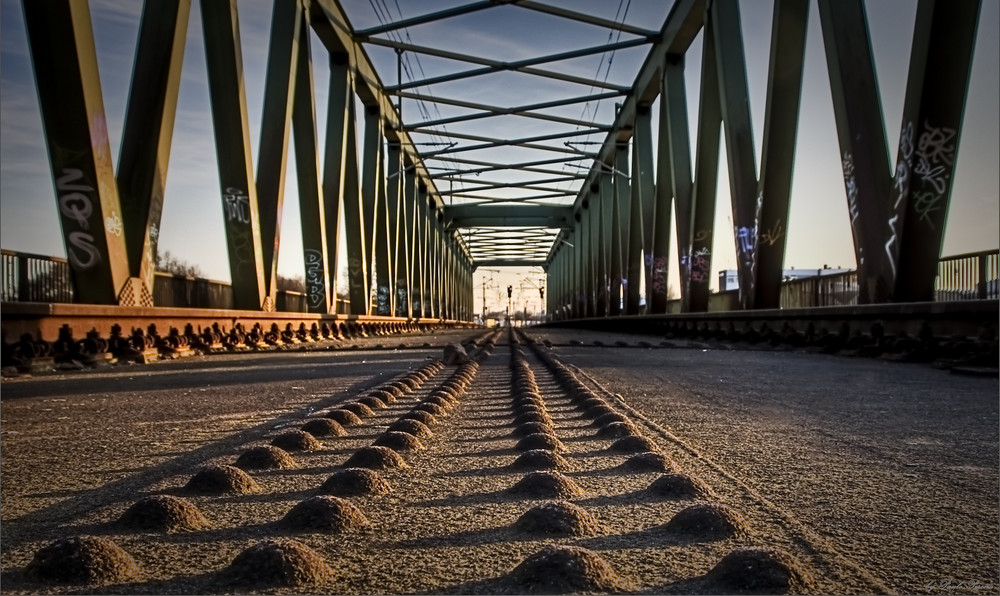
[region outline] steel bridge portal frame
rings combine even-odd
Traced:
[[[236,0],[200,2],[231,277],[237,309],[273,311],[285,169],[290,131],[294,132],[309,313],[336,313],[337,242],[342,228],[347,233],[350,314],[464,320],[472,320],[472,257],[457,232],[443,226],[442,199],[362,47],[353,38],[347,18],[336,0],[289,0],[274,3],[256,181],[253,176]],[[23,7],[64,239],[79,303],[151,306],[154,262],[191,1],[157,0],[144,6],[117,174],[111,162],[89,7],[85,0],[23,1]],[[325,163],[319,164],[309,28],[321,38],[331,66]],[[355,96],[364,104],[365,132],[359,159]]]
[[[675,3],[575,202],[571,226],[560,233],[547,257],[549,310],[557,319],[667,313],[668,239],[676,224],[682,313],[708,311],[720,128],[725,132],[740,290],[739,301],[743,309],[778,309],[801,90],[809,0],[775,0],[761,164],[757,177],[739,11],[736,0],[681,0]],[[895,171],[891,170],[863,0],[818,0],[861,289],[858,303],[932,301],[969,82],[980,3],[919,0]],[[684,87],[685,52],[699,32],[703,32],[700,103],[693,175],[688,140],[686,95]],[[649,108],[660,97],[656,185],[651,182]],[[646,279],[645,308],[640,309],[640,274]],[[633,143],[629,164],[627,143]]]
[[[778,308],[801,92],[809,0],[775,0],[761,163],[757,174],[739,10],[736,0],[677,0],[658,33],[529,0],[475,2],[355,32],[337,0],[287,0],[274,3],[256,181],[253,176],[236,0],[200,2],[231,276],[237,309],[273,311],[285,168],[290,130],[294,129],[309,312],[335,313],[338,237],[346,233],[351,314],[470,320],[473,314],[471,273],[478,264],[546,263],[549,313],[571,318],[666,313],[671,231],[677,231],[682,312],[703,312],[708,306],[719,146],[725,140],[742,309]],[[117,175],[110,158],[89,8],[80,0],[23,1],[23,6],[64,238],[79,302],[152,306],[151,279],[191,0],[147,1],[143,13]],[[895,171],[891,170],[863,0],[817,0],[830,81],[863,303],[931,301],[953,180],[981,3],[919,0]],[[398,29],[492,8],[503,3],[629,34],[633,39],[507,63],[376,37]],[[502,71],[516,72],[599,88],[598,93],[512,107],[421,95],[409,89]],[[471,63],[470,69],[384,88],[362,43]],[[544,64],[646,44],[652,46],[631,88],[544,69]],[[510,140],[441,130],[437,126],[509,114],[577,127],[573,130]],[[324,164],[319,164],[309,30],[316,32],[330,60],[330,87]],[[443,158],[478,174],[510,169],[548,176],[526,182],[478,181],[461,190],[438,191],[435,180],[455,181],[453,174],[430,175],[424,161]],[[699,32],[703,41],[696,143],[692,160],[684,84],[685,54]],[[477,110],[468,114],[405,126],[389,95]],[[610,126],[557,116],[543,110],[615,97],[624,98]],[[456,157],[458,153],[510,145],[558,153],[559,157],[506,164]],[[596,155],[544,143],[599,132],[608,134]],[[409,133],[429,133],[471,143],[421,155]],[[581,184],[572,206],[542,205],[536,201],[572,197],[549,184]],[[593,159],[588,174],[570,175],[546,166]],[[539,193],[519,202],[479,194],[510,188]],[[482,227],[471,245],[458,233],[462,227]],[[660,98],[657,134],[651,128],[651,108]],[[473,201],[446,207],[443,196]],[[365,118],[364,138],[358,139],[357,117]],[[363,114],[355,114],[355,97],[363,103]]]

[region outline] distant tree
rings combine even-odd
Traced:
[[[306,291],[304,279],[302,276],[294,277],[285,277],[279,274],[277,275],[277,289],[280,291],[292,291],[304,293]]]
[[[155,262],[155,267],[156,271],[176,275],[180,275],[190,277],[203,277],[204,275],[199,266],[184,261],[179,258],[174,256],[168,251],[161,254],[157,250]]]

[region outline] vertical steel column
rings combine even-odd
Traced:
[[[634,124],[632,160],[632,209],[629,258],[631,298],[630,314],[639,314],[641,309],[640,302],[644,296],[648,313],[649,305],[649,292],[651,285],[652,245],[654,190],[652,146],[651,115],[649,106],[637,106]],[[642,293],[639,280],[645,273],[646,290]]]
[[[842,165],[858,268],[859,303],[883,302],[888,299],[892,284],[892,271],[885,254],[885,225],[890,211],[888,201],[891,181],[887,143],[864,6],[862,0],[819,0],[819,11],[831,84],[835,117],[842,159]]]
[[[318,138],[316,129],[312,65],[309,38],[308,34],[301,36],[298,45],[293,114],[292,119],[297,172],[305,277],[305,285],[308,311],[314,313],[327,313],[331,311],[331,280],[335,275],[330,276],[331,262],[328,257],[330,240],[327,234],[327,218],[328,209],[319,167],[317,148]],[[309,32],[308,13],[302,12],[300,31]]]
[[[679,229],[683,221],[688,231],[686,238],[690,238],[691,211],[691,173],[683,55],[668,55],[665,59],[661,83],[658,141],[656,192],[654,212],[654,241],[653,248],[651,313],[662,314],[667,311],[668,291],[670,242],[673,223],[671,219],[671,208],[674,198],[677,197],[677,224]],[[682,218],[681,203],[686,207]]]
[[[613,173],[609,164],[600,163],[599,186],[601,197],[601,263],[600,267],[603,273],[601,277],[601,291],[604,296],[604,307],[600,315],[606,317],[610,315],[613,303],[612,287],[620,287],[620,272],[616,273],[613,269],[613,263],[614,229],[618,226],[614,215],[617,211],[616,196],[616,189]],[[614,286],[616,275],[619,281],[619,286]]]
[[[420,243],[420,255],[418,260],[420,268],[420,289],[421,317],[431,318],[430,270],[431,250],[430,240],[431,236],[430,228],[431,224],[430,206],[432,201],[428,193],[428,187],[422,181],[420,189]]]
[[[680,250],[682,289],[682,311],[687,312],[706,312],[708,308],[709,287],[712,271],[712,252],[718,170],[718,159],[722,120],[716,60],[716,45],[712,26],[706,26],[703,31],[704,41],[698,126],[694,185],[690,209],[682,216],[682,194],[677,194],[678,240]],[[675,189],[682,190],[683,178],[675,180]],[[675,177],[683,174],[679,168],[674,170]],[[683,296],[685,286],[687,290],[686,300]],[[685,222],[690,221],[690,228]]]
[[[630,211],[631,194],[629,184],[629,169],[628,146],[627,142],[618,142],[616,147],[613,171],[613,178],[615,202],[616,207],[612,216],[612,273],[611,286],[612,302],[609,310],[612,316],[620,315],[625,310],[623,302],[628,290],[627,283]]]
[[[253,174],[246,101],[244,90],[242,58],[236,0],[225,2],[202,2],[201,8],[209,85],[226,228],[234,302],[236,309],[273,311],[274,305],[264,273],[259,208]]]
[[[642,264],[646,287],[644,297],[646,304],[643,312],[650,313],[653,305],[653,258],[656,223],[656,184],[653,178],[653,128],[651,110],[652,106],[636,106],[636,126],[632,141],[632,170],[636,170],[636,160],[638,159],[638,173],[632,177],[638,179],[640,184],[639,191],[642,207]]]
[[[44,3],[24,0],[23,5],[36,83],[66,251],[72,271],[77,302],[97,304],[116,304],[129,279],[128,255],[123,231],[118,190],[111,160],[88,3],[69,0]]]
[[[359,165],[356,108],[356,99],[352,91],[348,98],[346,122],[343,191],[344,226],[348,261],[350,315],[370,315],[370,298],[369,251],[366,231],[372,225],[368,222],[359,177]],[[349,87],[353,90],[353,76]]]
[[[622,249],[621,240],[621,217],[620,204],[623,199],[622,177],[615,170],[615,166],[619,165],[619,147],[616,146],[615,158],[613,165],[602,164],[602,168],[607,165],[611,172],[612,187],[611,216],[609,221],[610,247],[609,282],[609,301],[608,312],[609,316],[619,316],[622,311],[622,303],[621,299],[623,271],[621,253]]]
[[[339,262],[338,254],[341,231],[341,210],[347,220],[348,202],[356,206],[358,201],[357,178],[356,140],[353,131],[354,124],[353,93],[347,55],[330,53],[330,71],[323,179],[323,195],[325,199],[325,232],[327,240],[326,254],[332,311],[337,314]],[[349,278],[348,291],[355,286],[349,266]],[[349,264],[353,248],[350,240],[347,241]]]
[[[441,294],[441,279],[440,275],[441,269],[441,237],[436,205],[430,204],[430,208],[428,221],[429,243],[427,260],[428,268],[428,281],[429,317],[437,319],[441,318],[440,298]]]
[[[709,27],[713,28],[721,102],[722,118],[724,123],[739,280],[739,296],[742,309],[752,309],[755,292],[757,237],[756,220],[759,207],[754,146],[739,9],[735,0],[715,0],[709,11]]]
[[[295,85],[298,62],[298,46],[301,38],[302,8],[298,0],[274,2],[265,85],[258,167],[256,183],[260,214],[261,248],[265,286],[268,295],[273,301],[276,290],[277,267],[283,205],[285,174],[288,150],[288,140],[294,106]]]
[[[411,298],[414,318],[424,318],[424,307],[423,298],[424,294],[425,262],[424,250],[425,242],[425,226],[426,192],[427,188],[424,180],[416,179],[416,193],[412,218],[413,230],[411,250],[412,275]]]
[[[590,266],[592,301],[591,316],[604,316],[607,301],[606,290],[606,285],[603,280],[604,275],[602,254],[603,250],[602,241],[602,223],[601,219],[602,213],[600,187],[595,183],[590,185],[588,203],[589,216],[591,225],[589,230],[590,248],[587,254]]]
[[[417,197],[416,188],[416,179],[413,167],[407,167],[404,162],[403,177],[403,191],[400,207],[400,222],[398,226],[398,231],[401,241],[397,246],[401,257],[397,262],[397,277],[401,276],[401,289],[399,297],[400,305],[397,311],[397,316],[413,317],[413,307],[412,294],[414,265],[413,260],[413,241],[415,236],[414,221]]]
[[[782,276],[798,121],[801,95],[809,0],[777,0],[774,7],[762,154],[758,187],[758,213],[755,225],[757,240],[755,293],[753,303],[755,308],[779,308]]]
[[[400,278],[403,268],[400,259],[400,229],[405,229],[405,225],[399,225],[402,215],[403,172],[402,153],[398,143],[389,143],[387,148],[386,203],[388,235],[388,256],[389,268],[388,274],[390,292],[388,313],[392,316],[400,316],[401,301],[399,300]]]
[[[630,192],[628,198],[628,217],[623,219],[623,253],[625,275],[623,281],[625,296],[625,315],[638,315],[640,311],[640,289],[643,264],[642,259],[643,233],[641,183],[640,184],[638,152],[633,143],[630,167]]]
[[[152,296],[158,238],[184,52],[190,12],[190,0],[169,0],[157,3],[146,3],[143,9],[120,152],[117,177],[129,266],[135,305],[153,306]]]
[[[591,225],[591,211],[588,200],[584,200],[581,207],[579,227],[581,242],[581,281],[583,297],[583,317],[593,317],[596,310],[592,262],[591,256],[592,252]]]
[[[388,305],[384,303],[388,296],[388,245],[385,219],[386,215],[384,195],[385,178],[383,168],[384,121],[377,105],[368,105],[365,109],[365,131],[362,188],[362,197],[365,214],[365,241],[370,252],[367,264],[370,268],[367,274],[371,284],[369,303],[374,302],[376,308],[370,308],[369,314],[388,314]]]
[[[596,296],[595,305],[595,316],[603,317],[607,315],[608,298],[607,281],[607,271],[605,259],[606,247],[604,230],[608,223],[604,219],[605,208],[603,195],[600,183],[601,178],[599,174],[597,179],[590,183],[589,196],[590,208],[593,212],[593,226],[591,232],[591,236],[593,240],[593,248],[591,256],[594,273],[594,287]]]
[[[571,233],[571,243],[573,246],[571,282],[572,300],[572,305],[571,309],[573,318],[581,318],[585,316],[581,301],[582,291],[581,283],[582,253],[581,237],[579,233],[579,211],[573,215],[576,222]]]
[[[890,194],[892,206],[888,240],[884,248],[895,278],[893,298],[896,302],[933,301],[936,274],[953,182],[971,70],[972,57],[980,11],[980,1],[946,2],[938,0],[923,0],[918,5],[913,46],[911,54],[895,180]]]

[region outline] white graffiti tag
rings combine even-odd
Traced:
[[[84,270],[89,269],[103,261],[99,250],[94,244],[95,238],[89,233],[90,225],[89,217],[93,214],[93,205],[90,197],[86,193],[94,193],[94,188],[86,184],[77,183],[85,178],[81,169],[62,169],[62,175],[56,179],[56,187],[59,194],[59,205],[61,214],[81,229],[70,232],[67,236],[69,244],[67,255],[70,262],[74,268]]]
[[[233,187],[227,187],[223,195],[224,206],[227,222],[235,222],[243,224],[249,224],[251,220],[250,217],[250,208],[249,197],[243,190]]]
[[[325,300],[324,268],[320,251],[313,249],[305,249],[305,255],[306,277],[306,286],[309,305],[313,308],[318,308],[322,306]]]
[[[923,131],[918,142],[916,154],[918,158],[914,171],[924,183],[931,186],[940,194],[945,192],[955,156],[955,144],[950,142],[954,139],[956,133],[954,129],[946,127],[932,127],[929,122],[925,121]]]

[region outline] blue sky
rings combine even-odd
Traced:
[[[39,115],[19,1],[0,0],[0,244],[2,248],[65,257]],[[229,280],[208,95],[198,0],[193,2],[161,228],[161,249],[199,265],[208,278]],[[785,267],[854,266],[853,249],[816,5],[810,7],[805,79]],[[944,255],[995,248],[1000,244],[1000,179],[999,68],[1000,2],[984,1],[944,248]],[[548,27],[547,18],[529,22],[523,10],[506,6],[500,14],[491,10],[409,30],[414,42],[447,39],[450,47],[506,60],[573,47],[583,35],[594,34],[593,46],[606,41],[607,32],[587,26]],[[91,0],[91,5],[111,147],[116,162],[141,5],[137,0]],[[876,0],[867,4],[891,155],[894,160],[916,3],[909,0]],[[252,145],[256,157],[271,6],[270,0],[240,0],[239,7]],[[745,0],[741,6],[757,155],[761,148],[771,13],[769,0]],[[292,277],[301,276],[302,262],[293,152],[290,152],[278,273]],[[721,160],[714,270],[735,268],[735,248],[726,230],[731,229],[727,173]],[[687,79],[692,138],[696,128],[701,36],[688,53]],[[319,131],[325,126],[326,62],[313,36],[314,70]],[[632,0],[628,22],[650,28],[659,28],[651,15],[664,14],[662,0]],[[534,86],[526,93],[518,76],[507,75],[511,97],[482,97],[487,103],[532,103],[547,92]],[[642,49],[618,53],[610,79],[629,84],[646,51]],[[453,0],[398,0],[404,16],[460,3]],[[343,3],[359,28],[376,23],[367,0],[350,0]],[[564,0],[550,3],[582,10],[594,10],[611,19],[617,2]],[[522,282],[516,275],[485,272],[497,289],[488,291],[489,302],[510,282],[518,289]],[[395,79],[394,53],[381,47],[370,52],[376,64]],[[596,58],[559,65],[582,76],[593,76]],[[429,75],[455,68],[447,62],[424,57],[421,63]],[[475,37],[453,26],[464,19],[478,27],[490,18]],[[598,120],[606,119],[614,100],[604,100],[597,108]],[[533,288],[541,274],[530,273],[525,296],[538,296]],[[442,96],[457,95],[460,89],[444,85],[434,91]],[[411,119],[417,108],[412,100],[404,105]],[[580,117],[582,106],[573,106],[564,113]],[[438,107],[443,116],[465,110]],[[510,126],[504,119],[495,119],[494,126]],[[593,116],[593,103],[585,114]]]

